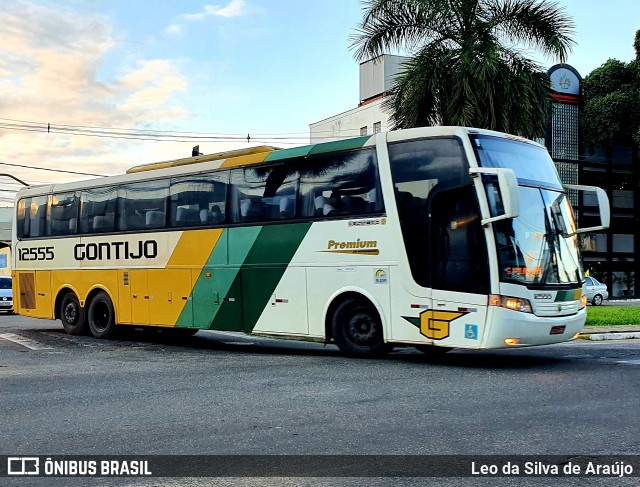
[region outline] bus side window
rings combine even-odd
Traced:
[[[384,208],[381,196],[377,161],[374,149],[368,148],[359,150],[310,158],[301,163],[300,193],[301,197],[301,217],[322,217],[348,215],[356,215],[382,212]]]
[[[41,237],[45,236],[46,215],[47,205],[49,197],[47,196],[39,196],[31,198],[29,214],[29,237]]]
[[[98,233],[113,232],[115,229],[117,195],[119,191],[114,187],[104,187],[87,190],[82,192],[80,198],[80,233]],[[72,221],[68,224],[72,225]]]
[[[297,207],[296,202],[298,189],[299,173],[296,167],[290,161],[286,163],[273,166],[268,173],[265,180],[265,189],[261,199],[265,205],[265,216],[267,220],[281,220],[295,218],[297,213]]]
[[[223,171],[210,174],[175,178],[171,180],[169,203],[169,223],[171,227],[185,227],[209,225],[215,225],[223,223],[225,218],[226,196],[228,181],[228,171]]]
[[[120,196],[119,201],[119,229],[126,230],[160,229],[166,227],[166,219],[167,201],[169,194],[169,180],[158,180],[148,182],[134,183],[126,185],[119,191]]]
[[[247,223],[289,219],[295,218],[297,212],[296,207],[298,180],[298,170],[291,164],[281,164],[267,167],[238,169],[231,171],[231,188],[230,193],[232,205],[232,222]]]
[[[31,198],[24,198],[19,200],[17,208],[17,237],[21,239],[29,236],[29,227],[30,219],[28,216],[27,210],[30,206]]]
[[[63,194],[54,194],[51,198],[51,203],[47,220],[47,235],[55,236],[58,235],[68,235],[75,234],[77,229],[77,221],[79,206],[79,199],[75,193],[65,193]]]

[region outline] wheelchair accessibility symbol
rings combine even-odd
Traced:
[[[469,324],[465,324],[465,338],[467,339],[478,340],[478,325]]]

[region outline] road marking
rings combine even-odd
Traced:
[[[25,347],[32,350],[52,350],[55,348],[43,344],[38,342],[34,340],[29,339],[16,334],[10,333],[0,334],[0,338],[7,340]]]

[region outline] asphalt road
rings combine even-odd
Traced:
[[[608,454],[637,455],[640,451],[640,402],[640,340],[605,342],[577,341],[561,345],[502,351],[454,351],[436,360],[410,348],[401,348],[381,360],[344,359],[335,346],[216,332],[201,332],[187,339],[135,331],[119,341],[67,336],[59,323],[0,314],[0,455],[231,454],[354,454],[575,455]],[[414,485],[412,479],[370,479],[363,483],[353,479],[216,479],[215,485]],[[175,479],[135,480],[103,479],[90,485],[213,485],[214,479],[194,480]],[[21,479],[13,485],[89,485],[86,479]],[[479,481],[481,485],[523,485],[523,479],[490,479]],[[600,485],[605,479],[563,479],[560,485]],[[464,479],[440,479],[437,485],[464,485]],[[527,479],[537,485],[550,485],[549,479]],[[637,485],[637,478],[617,482]]]

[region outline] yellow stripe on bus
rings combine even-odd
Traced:
[[[209,229],[211,230],[189,231],[183,232],[174,251],[171,256],[167,264],[167,268],[173,268],[177,267],[202,269],[221,236],[224,229]]]
[[[249,154],[244,156],[240,156],[227,159],[221,164],[221,168],[227,168],[250,164],[262,163],[271,152],[261,152],[263,153]]]

